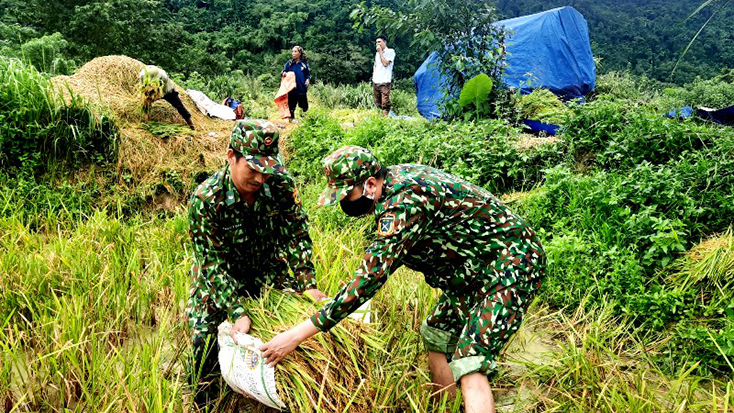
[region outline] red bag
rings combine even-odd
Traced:
[[[236,119],[244,119],[244,109],[242,105],[243,104],[239,104],[235,110],[234,108],[234,114],[235,112]]]

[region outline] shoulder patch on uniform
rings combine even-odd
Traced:
[[[389,236],[395,233],[396,215],[394,212],[385,212],[380,218],[378,222],[378,230],[377,232],[379,236]]]

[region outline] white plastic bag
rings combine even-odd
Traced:
[[[265,364],[259,349],[263,344],[261,340],[248,334],[235,333],[236,342],[231,338],[230,333],[232,324],[226,321],[218,326],[219,361],[222,377],[233,390],[249,398],[254,399],[268,406],[282,411],[285,407],[277,392],[274,368]]]
[[[234,112],[230,107],[220,104],[215,103],[202,92],[190,89],[185,91],[194,101],[198,109],[203,113],[209,116],[227,120],[235,120],[236,116]]]

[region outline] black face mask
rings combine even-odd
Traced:
[[[358,217],[367,214],[373,206],[374,201],[374,197],[369,197],[364,194],[359,198],[350,202],[346,197],[340,201],[340,205],[345,214],[351,217]]]

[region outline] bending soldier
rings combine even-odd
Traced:
[[[410,164],[382,167],[371,151],[355,146],[345,146],[323,160],[329,186],[320,199],[320,205],[339,202],[346,215],[359,216],[374,212],[377,222],[377,237],[366,250],[364,257],[353,278],[320,311],[298,326],[277,336],[262,347],[264,357],[271,363],[277,363],[306,339],[320,331],[327,331],[373,296],[385,282],[388,276],[401,265],[422,272],[427,283],[443,292],[431,314],[424,320],[420,331],[429,354],[429,365],[436,388],[455,392],[454,382],[461,385],[467,412],[494,412],[494,402],[488,378],[497,370],[496,360],[503,346],[520,325],[526,310],[539,288],[545,264],[545,255],[538,238],[522,219],[486,190],[431,167]]]

